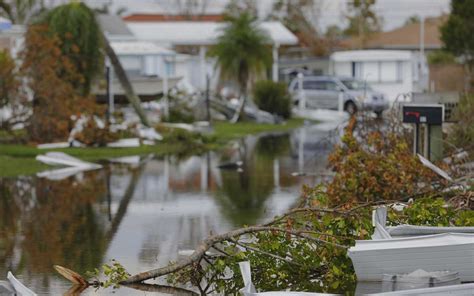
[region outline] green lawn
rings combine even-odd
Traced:
[[[0,177],[13,177],[21,175],[30,175],[40,171],[48,168],[48,166],[37,161],[33,158],[21,158],[13,157],[2,155],[0,155]]]
[[[304,121],[303,119],[291,119],[286,122],[282,124],[272,125],[274,124],[257,124],[250,122],[241,122],[234,124],[227,122],[217,122],[213,124],[214,130],[214,135],[218,141],[227,141],[233,139],[240,138],[252,134],[256,134],[265,132],[288,131],[303,125]]]
[[[39,149],[35,147],[23,145],[18,145],[0,144],[0,177],[7,177],[33,174],[48,167],[35,160],[35,156],[51,151],[60,151],[87,161],[96,161],[111,158],[124,156],[153,154],[158,155],[187,153],[191,148],[188,144],[170,143],[165,142],[154,146],[144,146],[133,148],[72,148],[50,149]],[[226,143],[230,140],[243,137],[250,134],[256,134],[264,132],[281,131],[288,131],[302,125],[304,121],[300,119],[290,119],[286,123],[277,125],[265,124],[258,124],[247,122],[233,124],[226,122],[217,122],[213,124],[215,141],[205,145],[209,149],[215,149]]]

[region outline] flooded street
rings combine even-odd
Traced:
[[[71,285],[58,276],[52,268],[54,264],[65,266],[83,274],[115,258],[132,274],[161,266],[178,258],[178,251],[193,250],[200,241],[211,233],[221,233],[241,226],[255,224],[267,220],[291,207],[297,202],[302,184],[314,185],[322,181],[314,173],[325,171],[327,155],[330,151],[334,142],[328,128],[323,125],[304,126],[287,134],[271,134],[251,137],[233,142],[221,151],[187,157],[167,156],[162,158],[148,157],[125,158],[126,163],[107,163],[104,169],[84,173],[59,180],[51,180],[32,176],[0,179],[0,274],[5,275],[10,270],[29,287],[40,295],[57,295],[65,293]],[[141,291],[126,288],[95,291],[91,287],[82,294],[89,295],[115,293],[115,295],[144,295]],[[242,161],[241,166],[222,169],[217,166]],[[294,172],[307,173],[306,177],[292,176]]]

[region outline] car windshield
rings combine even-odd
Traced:
[[[367,90],[371,90],[371,87],[367,84],[362,81],[356,80],[341,80],[342,83],[350,90],[362,90],[366,89]]]

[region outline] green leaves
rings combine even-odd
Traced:
[[[455,210],[453,206],[446,203],[446,201],[442,198],[437,198],[435,199],[428,196],[423,198],[418,199],[406,207],[403,211],[399,212],[392,209],[388,212],[388,223],[391,225],[407,224],[433,226],[474,226],[474,211],[468,210]]]
[[[243,13],[236,17],[227,18],[228,22],[222,30],[222,34],[218,38],[218,42],[209,52],[210,55],[217,58],[217,63],[220,68],[222,78],[231,80],[237,82],[239,85],[241,93],[246,93],[249,82],[255,78],[264,76],[267,68],[270,67],[272,61],[270,48],[268,46],[271,42],[269,35],[264,31],[260,29],[254,17],[247,13]]]
[[[77,71],[83,75],[85,81],[75,81],[76,87],[80,90],[82,95],[89,94],[92,82],[102,71],[103,61],[104,57],[103,50],[103,41],[100,27],[95,18],[94,12],[83,3],[75,2],[58,6],[46,14],[40,22],[46,24],[51,35],[57,37],[61,40],[61,49],[64,55],[68,56],[73,62]]]
[[[261,80],[256,83],[253,92],[255,102],[260,109],[268,112],[274,114],[276,114],[285,118],[289,118],[291,114],[291,98],[289,94],[288,95],[287,84],[283,83],[274,82],[270,80]]]
[[[95,285],[99,285],[106,288],[112,286],[115,288],[118,287],[120,282],[128,278],[130,275],[122,265],[113,258],[109,264],[103,264],[100,269],[96,268],[92,271],[88,271],[85,273],[88,278],[93,278]],[[99,279],[102,274],[106,278],[101,281]]]

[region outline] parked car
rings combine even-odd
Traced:
[[[382,112],[389,108],[389,103],[383,94],[375,91],[365,82],[349,77],[317,76],[307,76],[303,78],[303,83],[302,87],[305,98],[306,108],[313,109],[338,109],[339,103],[339,96],[342,92],[343,98],[343,107],[346,112],[353,114],[359,110],[366,110],[375,112],[380,117]],[[295,77],[290,84],[289,90],[293,97],[294,102],[298,103],[300,96],[300,88],[298,84],[299,79]]]

